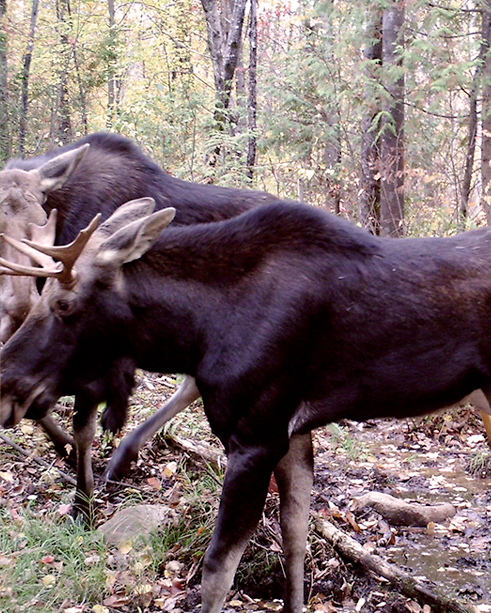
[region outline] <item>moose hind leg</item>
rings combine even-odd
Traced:
[[[49,413],[43,418],[39,420],[39,423],[47,435],[53,443],[57,453],[61,457],[71,465],[75,466],[76,462],[75,453],[75,444],[74,440],[54,419]]]
[[[310,506],[310,498],[313,481],[313,454],[311,432],[301,435],[295,435],[291,438],[289,450],[276,467],[274,472],[278,486],[280,498],[280,520],[282,532],[285,558],[286,578],[284,613],[301,613],[303,609],[304,593],[304,564],[306,545],[308,533],[308,522]]]
[[[265,501],[272,469],[276,463],[263,448],[239,447],[237,451],[229,454],[227,467],[217,521],[211,542],[205,556],[202,578],[202,613],[219,613],[232,584],[235,573],[243,552],[261,516]]]
[[[183,410],[192,402],[196,400],[201,396],[196,386],[194,378],[187,376],[179,388],[165,404],[161,407],[148,419],[124,438],[111,456],[105,475],[106,481],[117,480],[129,472],[132,461],[136,461],[140,450],[145,442],[151,438],[164,424],[178,413]]]

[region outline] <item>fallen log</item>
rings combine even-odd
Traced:
[[[354,509],[355,513],[367,508],[371,508],[380,514],[392,525],[396,525],[425,527],[430,523],[440,523],[455,515],[456,510],[452,504],[448,503],[441,503],[432,505],[399,499],[387,494],[379,492],[369,492],[355,500]]]
[[[317,531],[330,542],[334,549],[344,557],[372,572],[387,579],[399,592],[424,604],[430,605],[434,613],[471,613],[471,609],[450,598],[439,593],[437,587],[430,581],[424,584],[394,565],[387,562],[377,555],[369,553],[354,539],[337,528],[330,522],[316,514],[314,518],[314,524]]]

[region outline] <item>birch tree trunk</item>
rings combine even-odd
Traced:
[[[239,57],[244,17],[247,0],[232,0],[223,4],[224,8],[220,14],[218,0],[201,0],[206,19],[208,36],[208,45],[213,66],[216,101],[214,115],[217,130],[222,133],[230,123],[229,112],[233,81]],[[220,154],[220,147],[216,147],[215,155]]]
[[[111,128],[114,120],[115,104],[115,77],[113,68],[111,65],[109,72],[107,88],[108,86],[108,97],[107,118],[106,125],[109,130]],[[113,41],[115,26],[115,17],[114,0],[108,0],[108,12],[110,36],[111,41]]]
[[[247,176],[251,181],[253,177],[253,173],[256,157],[256,139],[255,132],[257,125],[257,0],[251,0],[250,11],[249,50],[249,69],[248,92],[248,100],[247,104],[248,110],[248,124],[249,134],[247,158],[246,162],[247,168]]]
[[[380,149],[381,163],[380,169],[381,175],[380,230],[381,235],[397,237],[404,235],[404,142],[403,138],[404,120],[404,77],[402,69],[402,60],[404,9],[404,0],[392,0],[391,6],[383,10],[382,29],[382,60],[385,78],[385,88],[388,95],[383,104],[383,120]]]
[[[488,0],[482,0],[482,45],[485,49],[485,53],[483,53],[482,74],[483,81],[482,96],[482,136],[481,159],[482,201],[486,216],[487,224],[491,226],[491,2]]]
[[[381,106],[380,96],[376,91],[380,76],[380,70],[382,63],[382,10],[377,6],[370,9],[367,17],[366,36],[367,44],[364,50],[364,58],[368,62],[365,70],[364,103],[365,109],[361,124],[361,159],[360,182],[360,220],[363,227],[376,235],[380,234],[380,154],[378,141]]]
[[[31,13],[29,33],[26,50],[24,55],[21,82],[21,105],[19,127],[19,155],[23,156],[25,152],[25,143],[27,128],[27,121],[29,101],[29,85],[30,69],[34,44],[35,32],[38,12],[39,0],[33,0]]]
[[[68,143],[72,141],[73,137],[69,99],[68,82],[69,67],[71,55],[69,36],[71,29],[71,20],[69,0],[57,0],[56,4],[57,26],[60,36],[61,50],[58,74],[58,93],[55,107],[53,111],[51,126],[51,141],[57,142]]]

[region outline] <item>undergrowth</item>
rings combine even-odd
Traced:
[[[107,549],[99,533],[85,530],[83,526],[71,520],[59,519],[54,516],[36,516],[32,509],[28,508],[24,511],[12,513],[9,509],[3,509],[0,513],[0,574],[2,579],[0,590],[0,610],[4,613],[15,613],[34,610],[49,613],[72,603],[85,602],[98,603],[105,592]]]

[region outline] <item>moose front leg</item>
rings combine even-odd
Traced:
[[[238,565],[244,550],[259,521],[263,509],[272,470],[277,462],[263,447],[243,447],[237,446],[237,450],[229,453],[227,466],[217,521],[211,542],[204,559],[202,579],[202,613],[219,613],[231,586]]]
[[[313,482],[313,453],[311,432],[303,435],[294,435],[291,439],[288,453],[281,459],[274,472],[278,486],[280,498],[280,519],[285,557],[286,575],[286,580],[284,613],[301,613],[303,609],[304,595],[304,564],[306,545],[308,533],[308,522],[310,507],[310,498]]]
[[[75,400],[73,423],[74,434],[77,457],[77,483],[74,503],[72,512],[74,516],[82,516],[90,525],[93,516],[92,501],[94,486],[94,482],[91,453],[92,445],[95,436],[96,428],[97,407],[99,403],[77,396]]]

